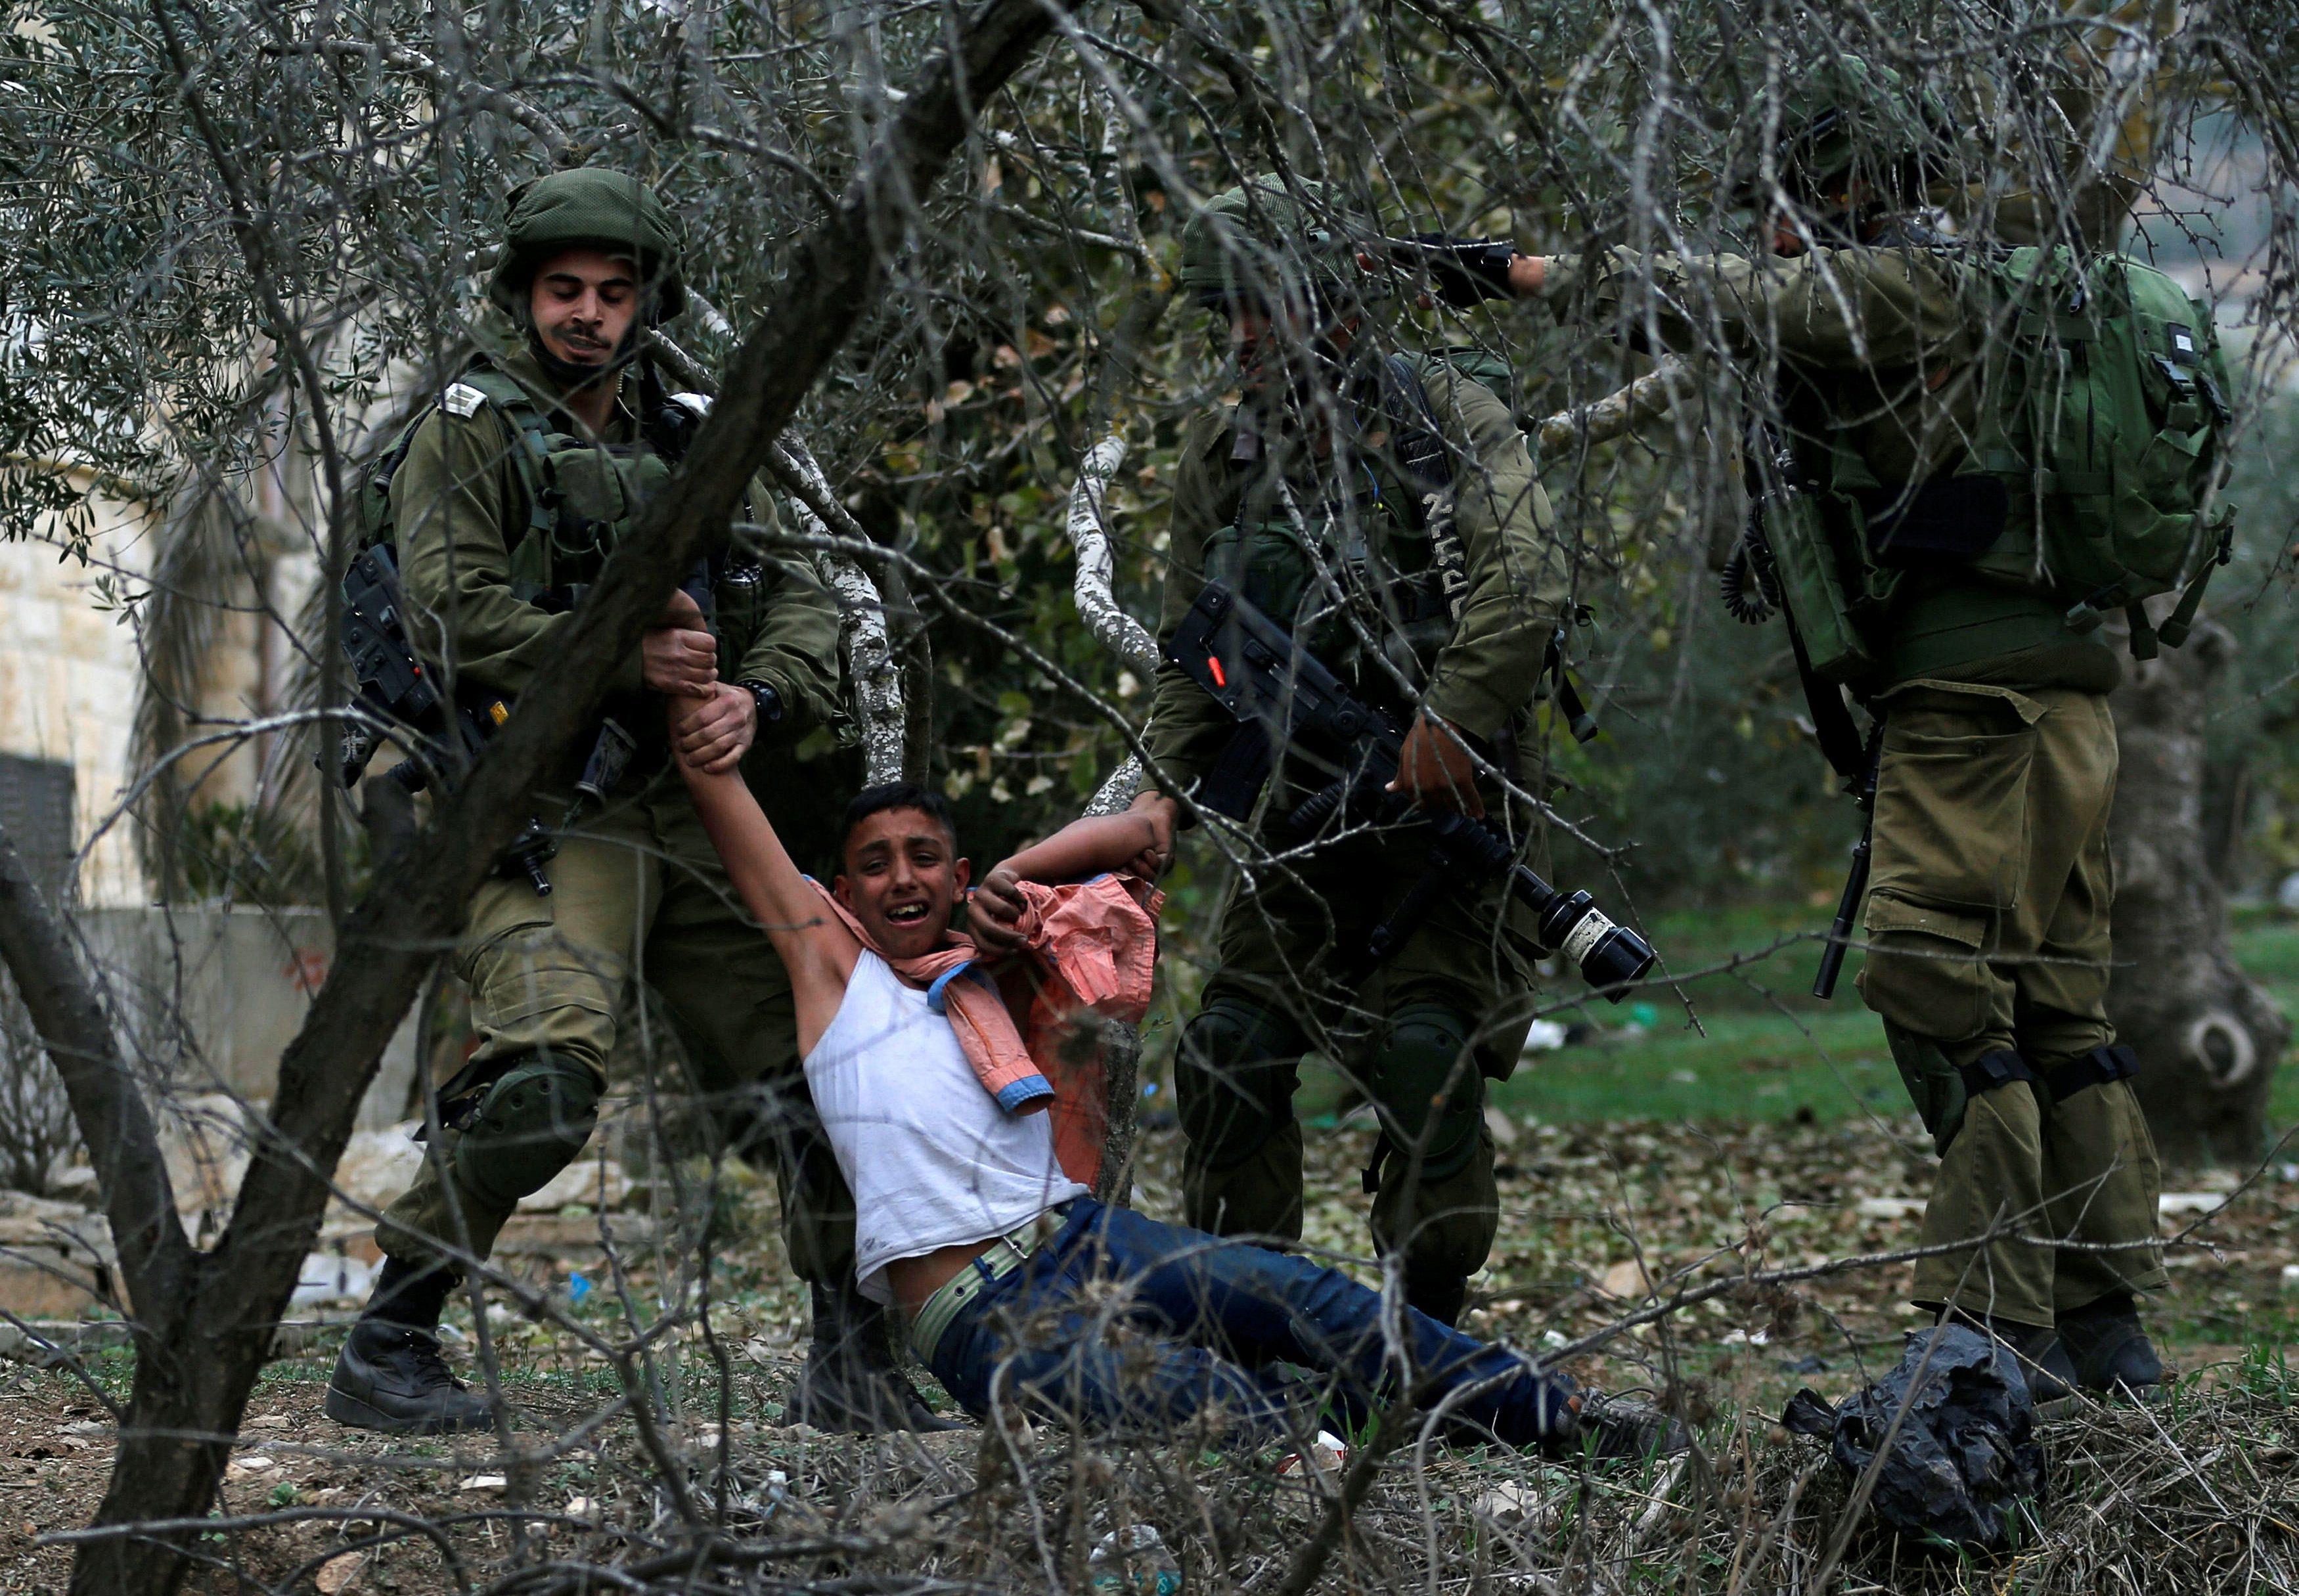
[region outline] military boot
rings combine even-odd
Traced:
[[[1441,1269],[1416,1268],[1409,1259],[1403,1276],[1407,1305],[1448,1327],[1457,1327],[1465,1303],[1469,1281],[1464,1276]]]
[[[2013,1351],[2029,1390],[2038,1419],[2064,1418],[2079,1405],[2077,1371],[2060,1334],[2054,1329],[1951,1309],[1941,1317],[1984,1333]]]
[[[849,1277],[835,1288],[811,1283],[812,1333],[807,1358],[791,1393],[788,1419],[829,1432],[867,1434],[897,1430],[935,1432],[962,1428],[959,1423],[935,1415],[895,1361],[886,1309],[863,1298]]]
[[[2071,1361],[2074,1378],[2084,1389],[2147,1404],[2162,1399],[2164,1367],[2146,1334],[2131,1295],[2117,1293],[2059,1316],[2059,1334]]]
[[[447,1293],[453,1287],[454,1276],[448,1271],[414,1268],[389,1259],[367,1308],[344,1341],[323,1403],[327,1416],[345,1426],[397,1434],[434,1434],[493,1427],[492,1403],[455,1379],[445,1364],[436,1331]]]

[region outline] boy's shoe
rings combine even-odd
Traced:
[[[2071,1361],[2073,1377],[2084,1389],[2145,1404],[2163,1400],[2164,1369],[2147,1336],[2131,1296],[2119,1293],[2060,1316],[2058,1335]]]
[[[1576,1398],[1577,1435],[1564,1444],[1563,1455],[1600,1464],[1639,1462],[1677,1456],[1691,1450],[1692,1437],[1686,1426],[1642,1398],[1606,1393],[1585,1387]]]
[[[395,1434],[428,1435],[491,1428],[494,1419],[491,1402],[454,1378],[442,1357],[438,1339],[424,1330],[381,1320],[361,1319],[348,1333],[328,1388],[323,1408],[328,1417],[348,1426]]]

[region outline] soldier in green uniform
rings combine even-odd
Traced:
[[[516,1205],[577,1158],[589,1136],[634,981],[647,982],[674,1020],[703,1091],[735,1125],[741,1151],[776,1157],[792,1263],[815,1289],[815,1337],[793,1415],[836,1429],[934,1423],[892,1363],[883,1320],[852,1284],[852,1205],[809,1102],[797,1052],[790,981],[765,935],[743,913],[670,761],[658,694],[689,704],[675,736],[715,770],[741,765],[755,782],[792,781],[789,748],[806,731],[841,717],[837,612],[806,563],[744,549],[737,546],[693,578],[618,676],[608,713],[634,739],[626,768],[576,808],[566,807],[585,761],[565,772],[546,817],[569,816],[543,870],[547,896],[522,869],[502,869],[478,892],[455,960],[469,990],[477,1050],[439,1095],[443,1132],[412,1186],[386,1209],[376,1235],[386,1264],[333,1375],[325,1408],[339,1422],[385,1431],[433,1433],[489,1424],[489,1406],[448,1374],[435,1332],[461,1257],[485,1259]],[[698,402],[670,397],[639,350],[645,328],[680,312],[685,298],[675,221],[652,193],[627,175],[590,168],[550,175],[515,193],[489,295],[504,320],[498,353],[473,362],[369,477],[372,522],[394,545],[415,650],[463,696],[510,702],[552,665],[574,603],[669,471],[701,413]],[[772,527],[773,500],[757,486],[744,519]]]
[[[1881,718],[1863,989],[1942,1159],[1921,1241],[1951,1249],[1918,1261],[1913,1295],[1919,1304],[1984,1325],[2024,1356],[2038,1401],[2065,1400],[2074,1388],[2147,1393],[2162,1379],[2136,1305],[2165,1280],[2156,1246],[2158,1162],[2128,1078],[2136,1064],[2105,1016],[2112,879],[2107,830],[2118,758],[2107,694],[2120,682],[2120,659],[2086,623],[2086,584],[2071,586],[2019,505],[2034,495],[2098,492],[2023,458],[2013,339],[2024,337],[2057,372],[2105,371],[2117,318],[2154,340],[2142,434],[2162,427],[2190,464],[2219,399],[2207,313],[2180,295],[2161,323],[2112,302],[2008,311],[1996,269],[2043,270],[1999,246],[1954,244],[1904,220],[1955,150],[1945,109],[1884,69],[1844,60],[1822,64],[1788,118],[1771,254],[1531,256],[1471,247],[1435,262],[1439,284],[1455,302],[1512,293],[1695,349],[1717,335],[1739,361],[1773,363],[1774,434],[1787,446],[1786,492],[1805,495],[1851,598],[1858,663],[1831,672]],[[2049,510],[2104,539],[2110,502],[2071,497]],[[2111,257],[2109,277],[2132,295],[2167,280]],[[2007,1223],[2023,1234],[1955,1248]],[[1806,644],[1828,616],[1801,615]]]
[[[1530,806],[1506,799],[1493,770],[1538,792],[1532,702],[1564,604],[1564,569],[1522,434],[1504,400],[1443,358],[1382,351],[1364,307],[1390,287],[1357,253],[1373,231],[1317,185],[1262,179],[1217,197],[1187,225],[1182,283],[1226,324],[1243,376],[1243,400],[1204,417],[1187,434],[1174,486],[1161,630],[1169,637],[1208,578],[1225,580],[1365,694],[1416,710],[1395,788],[1421,804],[1490,816],[1533,849],[1539,834]],[[1452,1324],[1498,1227],[1492,1144],[1482,1117],[1483,1078],[1506,1076],[1521,1049],[1531,1013],[1531,929],[1499,886],[1449,894],[1390,958],[1367,969],[1366,941],[1424,872],[1428,852],[1412,832],[1345,827],[1282,858],[1241,869],[1220,919],[1217,963],[1182,1043],[1176,1085],[1184,1135],[1184,1221],[1216,1234],[1299,1239],[1302,1223],[1302,1135],[1291,1105],[1301,1058],[1313,1048],[1342,1063],[1379,1110],[1382,1138],[1368,1178],[1376,1243],[1401,1257],[1408,1301]],[[1203,799],[1236,727],[1214,701],[1169,662],[1158,675],[1150,722],[1151,785],[1135,802],[1170,829],[1187,794]],[[1281,761],[1265,812],[1284,815],[1323,780]]]

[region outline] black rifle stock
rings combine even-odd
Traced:
[[[1427,834],[1431,869],[1368,940],[1368,970],[1395,952],[1440,900],[1448,885],[1502,880],[1538,917],[1541,943],[1576,963],[1584,977],[1616,1003],[1657,958],[1642,936],[1602,914],[1587,891],[1560,892],[1516,859],[1512,841],[1491,826],[1452,811],[1421,809],[1385,788],[1398,769],[1408,723],[1392,712],[1357,698],[1327,667],[1295,644],[1290,634],[1221,582],[1208,582],[1164,648],[1166,655],[1241,724],[1240,736],[1208,782],[1208,806],[1241,820],[1248,813],[1280,750],[1287,750],[1333,779],[1285,818],[1295,835],[1310,836],[1335,816],[1351,815],[1388,825],[1412,824]]]

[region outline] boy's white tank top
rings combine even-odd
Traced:
[[[866,949],[859,955],[839,1010],[803,1063],[811,1095],[857,1205],[856,1276],[863,1295],[882,1304],[892,1300],[884,1269],[892,1261],[1008,1233],[1057,1203],[1091,1193],[1059,1169],[1045,1112],[1011,1117],[1000,1109],[970,1065],[946,1016],[929,1009],[925,993],[903,984],[882,958]]]

